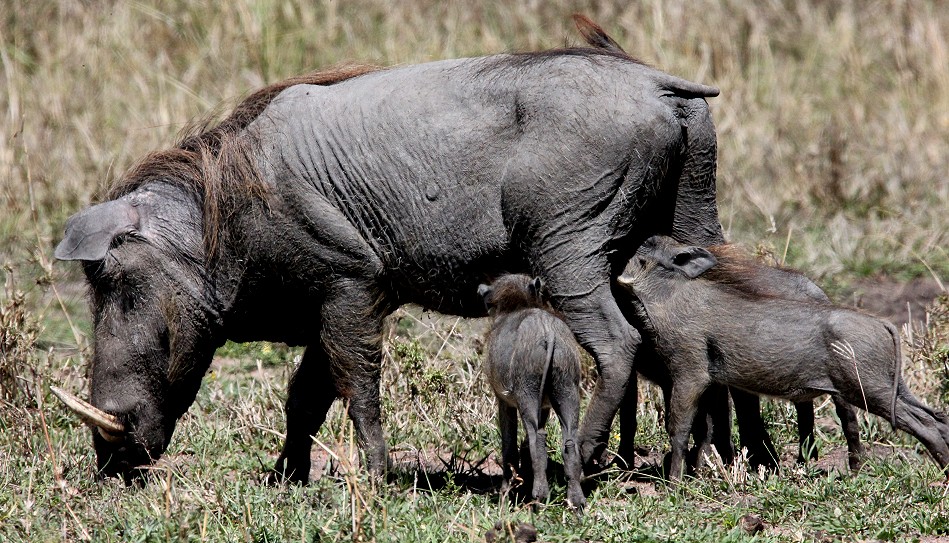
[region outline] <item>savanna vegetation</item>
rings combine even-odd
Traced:
[[[671,487],[643,471],[633,478],[607,472],[591,490],[587,514],[578,519],[563,505],[564,481],[554,481],[551,503],[537,511],[499,498],[495,406],[480,371],[484,324],[404,308],[391,319],[386,345],[384,423],[397,469],[388,485],[373,481],[359,466],[351,427],[338,404],[317,437],[310,486],[270,487],[263,482],[282,442],[284,386],[300,351],[273,344],[227,345],[220,350],[195,404],[181,421],[167,455],[141,488],[96,479],[89,430],[52,399],[49,384],[83,392],[91,326],[79,267],[51,261],[67,217],[103,195],[109,185],[148,151],[170,146],[183,127],[220,115],[253,89],[291,75],[346,62],[388,65],[578,43],[569,14],[582,11],[599,23],[634,55],[673,74],[721,87],[722,95],[710,100],[719,135],[719,203],[726,236],[768,259],[802,269],[842,303],[857,302],[857,286],[884,282],[891,291],[913,278],[942,288],[949,269],[949,4],[940,0],[709,0],[436,2],[254,0],[141,2],[7,0],[0,11],[0,254],[4,284],[0,297],[0,541],[480,541],[499,521],[498,541],[506,540],[509,523],[530,522],[544,541],[738,541],[748,539],[748,513],[764,519],[758,541],[939,540],[949,534],[945,481],[919,445],[874,417],[861,415],[862,434],[875,453],[859,475],[846,473],[843,443],[829,400],[818,404],[818,445],[824,460],[801,467],[793,463],[796,428],[789,404],[765,403],[769,429],[788,454],[778,474],[754,473],[742,462],[726,467],[714,461],[695,478]],[[903,328],[905,379],[931,405],[949,401],[949,299],[942,296]],[[668,448],[658,393],[644,384],[639,443],[648,465]],[[594,372],[588,360],[584,384],[588,394]],[[559,442],[559,431],[551,425],[551,445]]]

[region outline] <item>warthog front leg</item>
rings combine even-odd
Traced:
[[[712,384],[703,395],[693,422],[692,431],[694,447],[688,454],[687,461],[690,469],[700,468],[711,445],[715,446],[723,462],[727,464],[732,462],[734,457],[734,447],[731,441],[731,412],[728,401],[728,392],[727,387]],[[620,428],[621,434],[617,464],[624,468],[632,469],[635,454],[634,440],[637,429],[636,415],[638,395],[637,382],[637,374],[635,371],[630,378],[620,413]],[[635,369],[661,388],[663,395],[665,412],[669,412],[669,402],[671,394],[671,382],[665,362],[659,359],[652,344],[643,344],[636,352]]]
[[[688,443],[694,418],[697,411],[700,399],[708,385],[708,376],[696,375],[687,375],[679,377],[674,377],[666,424],[671,443],[670,465],[668,471],[667,476],[670,481],[676,481],[681,478],[688,448]]]
[[[734,447],[731,441],[731,412],[728,399],[728,388],[721,385],[710,385],[701,397],[698,410],[692,424],[693,449],[689,454],[688,462],[691,468],[698,469],[704,464],[705,456],[710,453],[709,446],[714,446],[724,464],[730,464],[734,458]]]
[[[760,398],[755,394],[746,392],[736,388],[729,388],[734,404],[739,430],[740,446],[747,449],[749,462],[754,469],[762,465],[769,469],[773,469],[777,467],[779,455],[764,425],[760,412]]]
[[[797,416],[797,420],[799,439],[799,444],[798,463],[803,463],[809,460],[816,460],[818,455],[814,439],[814,411],[813,402],[808,401],[806,402],[795,402],[794,404]]]
[[[320,345],[312,345],[306,349],[299,366],[295,371],[290,381],[285,409],[287,420],[287,433],[283,450],[276,463],[270,481],[276,482],[285,478],[292,482],[307,483],[309,474],[312,437],[319,429],[325,420],[328,410],[337,396],[336,389],[325,352]]]

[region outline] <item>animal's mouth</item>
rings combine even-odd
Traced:
[[[97,457],[98,478],[120,477],[127,485],[142,480],[144,475],[149,471],[149,466],[153,464],[152,456],[143,445],[134,439],[124,437],[120,443],[110,443],[98,432],[93,439]]]
[[[54,395],[87,424],[94,429],[93,438],[98,460],[99,477],[121,477],[128,484],[140,479],[147,469],[161,453],[152,454],[151,448],[136,438],[134,429],[115,415],[106,412],[60,388],[53,386],[49,387]]]

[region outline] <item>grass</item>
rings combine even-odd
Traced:
[[[638,2],[506,1],[491,3],[260,0],[232,2],[40,2],[9,0],[0,14],[0,258],[4,266],[0,418],[0,540],[194,541],[459,541],[478,540],[497,522],[532,522],[544,541],[744,540],[739,521],[747,512],[761,515],[768,524],[757,540],[793,541],[926,539],[949,533],[942,480],[914,443],[875,418],[862,417],[863,437],[881,454],[855,477],[792,466],[765,478],[741,469],[714,468],[681,486],[609,476],[593,491],[587,515],[577,520],[562,505],[563,484],[554,484],[553,501],[539,512],[499,500],[489,466],[499,444],[492,401],[479,373],[482,324],[403,309],[389,326],[383,398],[388,442],[404,465],[393,482],[380,485],[357,467],[350,426],[338,405],[319,435],[323,476],[306,488],[270,488],[260,482],[280,447],[286,379],[300,351],[270,344],[226,345],[172,441],[170,452],[143,489],[93,481],[94,460],[87,431],[48,396],[48,383],[83,391],[91,325],[78,267],[50,262],[67,216],[101,196],[108,185],[146,152],[169,146],[183,126],[209,112],[222,112],[253,89],[292,74],[349,61],[387,65],[577,43],[568,14],[580,10],[599,22],[634,55],[672,73],[721,87],[723,95],[710,100],[719,135],[719,204],[727,236],[803,270],[834,293],[867,276],[949,278],[949,5],[938,0],[845,2],[832,1],[644,0]],[[948,398],[946,301],[932,309],[929,325],[906,331],[906,380],[931,404]],[[655,455],[666,449],[657,394],[647,386],[641,406],[641,445]],[[793,409],[776,401],[765,408],[774,438],[785,445],[795,441]],[[828,405],[819,409],[819,445],[824,455],[843,446]]]
[[[773,475],[750,473],[746,465],[709,467],[700,476],[673,487],[643,474],[636,481],[610,474],[592,492],[587,514],[578,520],[564,505],[565,482],[557,478],[550,505],[535,513],[524,505],[501,500],[497,492],[497,469],[491,458],[500,443],[494,423],[494,405],[479,375],[475,337],[481,334],[478,321],[460,331],[455,319],[402,310],[396,317],[414,322],[389,340],[391,359],[384,376],[386,426],[397,467],[390,483],[372,480],[359,465],[351,426],[338,403],[317,436],[315,481],[306,487],[267,487],[262,481],[281,446],[283,388],[294,361],[263,362],[264,344],[237,357],[218,357],[192,409],[182,418],[171,447],[143,488],[127,488],[116,481],[96,482],[88,431],[46,393],[46,385],[64,372],[41,361],[34,403],[6,404],[2,418],[0,516],[4,540],[187,541],[478,541],[497,522],[531,522],[545,541],[744,541],[739,521],[744,514],[759,514],[768,524],[758,541],[852,541],[868,539],[901,540],[907,536],[949,533],[949,515],[944,498],[947,489],[935,467],[911,439],[893,433],[882,420],[862,416],[862,437],[874,445],[875,456],[858,475],[848,475],[843,469],[842,442],[829,404],[818,408],[818,444],[824,456],[834,450],[837,461],[800,467],[786,461],[781,472]],[[644,429],[638,442],[654,456],[668,447],[658,424],[658,393],[647,385],[639,413]],[[772,401],[765,406],[773,435],[790,456],[796,430],[791,405]],[[912,388],[924,391],[938,385],[939,368],[914,366],[906,372]],[[552,459],[559,460],[557,426],[551,426]],[[922,381],[916,371],[927,370]]]

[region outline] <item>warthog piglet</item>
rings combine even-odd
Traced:
[[[707,273],[718,263],[714,255],[705,248],[683,245],[669,238],[655,236],[646,241],[631,260],[617,282],[631,294],[638,323],[655,344],[659,354],[668,367],[673,382],[667,424],[672,444],[671,479],[680,476],[689,431],[699,397],[710,384],[721,384],[755,393],[803,403],[825,393],[888,419],[894,427],[910,433],[922,442],[942,469],[949,467],[949,419],[918,401],[905,386],[900,375],[901,354],[898,332],[892,324],[861,312],[837,306],[763,295],[739,274],[720,269]]]
[[[531,497],[539,502],[547,499],[549,491],[546,475],[547,457],[545,426],[552,406],[560,421],[563,437],[563,459],[568,483],[567,503],[581,511],[586,501],[581,488],[581,462],[577,439],[579,416],[579,386],[580,368],[579,349],[569,328],[555,313],[542,296],[542,281],[522,275],[504,275],[491,285],[480,285],[478,290],[494,320],[489,336],[484,371],[498,401],[505,492],[510,489],[515,467],[528,475],[526,466],[519,466],[519,453],[517,445],[517,416],[519,412],[525,430],[533,481]]]
[[[768,266],[758,262],[733,245],[725,244],[708,247],[718,263],[704,275],[704,279],[739,285],[747,294],[824,304],[831,304],[830,300],[820,288],[803,274],[787,268]],[[769,438],[758,414],[760,410],[758,396],[733,388],[732,393],[741,431],[742,446],[749,447],[749,456],[755,455],[751,462],[753,466],[762,464],[771,467],[775,466],[779,456]],[[853,470],[858,470],[862,462],[863,450],[859,435],[859,425],[854,407],[836,395],[833,400],[848,446],[849,467]],[[799,432],[799,448],[798,461],[803,463],[808,459],[817,459],[817,450],[814,444],[814,416],[813,401],[795,403]]]

